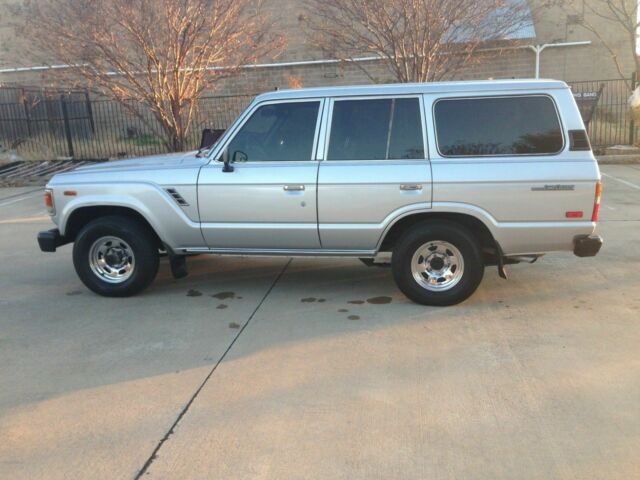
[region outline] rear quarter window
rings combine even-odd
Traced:
[[[437,100],[434,106],[434,117],[438,150],[441,156],[448,157],[522,155],[551,155],[559,153],[564,148],[564,139],[556,106],[550,97],[542,95],[531,96],[463,98],[443,99]]]

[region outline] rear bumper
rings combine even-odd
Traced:
[[[53,230],[43,231],[38,234],[37,238],[40,249],[44,252],[55,252],[58,247],[70,243],[70,241],[60,234],[59,229],[51,229]]]
[[[598,235],[594,235],[590,236],[585,236],[577,237],[574,241],[574,254],[579,257],[592,257],[596,255],[600,250],[603,244],[603,239]]]

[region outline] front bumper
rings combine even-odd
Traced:
[[[61,235],[58,229],[53,229],[51,230],[39,232],[37,238],[40,249],[44,252],[55,252],[58,247],[72,242]]]
[[[574,254],[579,257],[592,257],[596,255],[600,250],[603,244],[603,240],[601,236],[597,235],[593,235],[591,236],[585,236],[579,237],[574,240]]]

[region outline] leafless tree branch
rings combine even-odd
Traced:
[[[474,54],[487,43],[503,44],[530,23],[530,16],[526,1],[498,0],[304,0],[308,13],[306,17],[312,43],[328,55],[346,61],[352,61],[359,57],[374,56],[380,59],[394,78],[400,82],[417,82],[436,81],[455,75],[477,58]],[[359,67],[366,70],[366,65],[356,62]]]
[[[284,41],[282,35],[275,33],[271,23],[262,8],[262,0],[38,0],[27,4],[23,11],[22,33],[31,39],[31,53],[50,64],[61,63],[75,66],[63,71],[67,81],[80,79],[103,95],[120,103],[156,134],[170,151],[182,151],[193,120],[198,98],[223,78],[237,74],[240,65],[252,63],[261,58],[271,58],[280,51]],[[150,111],[157,122],[151,122],[145,112]]]

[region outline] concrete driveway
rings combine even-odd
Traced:
[[[86,291],[74,273],[69,246],[52,255],[39,252],[34,238],[39,230],[51,227],[41,206],[41,192],[33,188],[0,190],[0,478],[13,479],[299,479],[640,479],[640,166],[604,166],[605,191],[600,231],[607,243],[595,259],[579,259],[570,254],[550,254],[535,264],[510,267],[510,280],[500,280],[494,268],[488,268],[480,290],[463,305],[443,309],[414,306],[398,292],[387,269],[368,268],[353,260],[194,257],[190,262],[190,278],[173,281],[165,263],[153,288],[133,299],[105,299]]]

